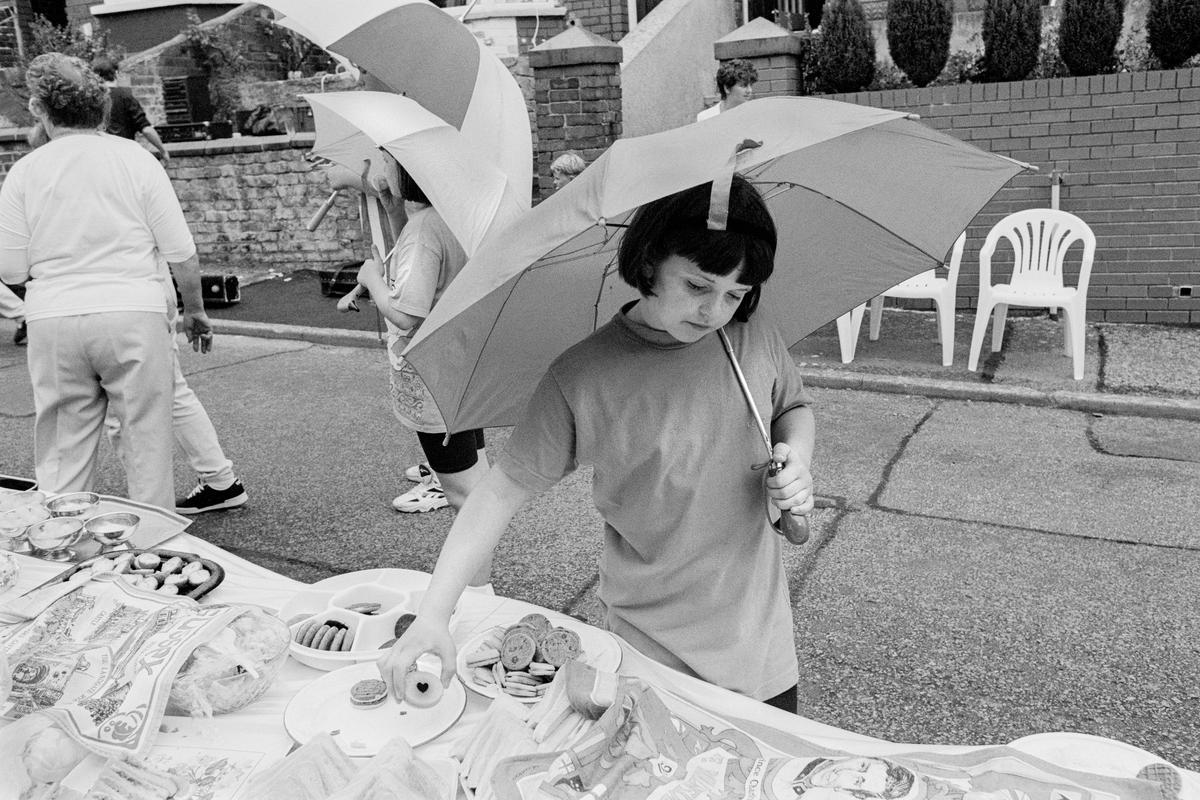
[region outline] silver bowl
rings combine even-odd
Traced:
[[[26,490],[24,491],[9,493],[0,493],[0,512],[6,511],[29,505],[43,505],[46,499],[46,493],[35,490]]]
[[[140,519],[138,515],[126,512],[110,512],[91,517],[84,525],[85,532],[101,545],[100,552],[104,553],[122,550],[131,549],[129,541],[140,523]]]
[[[53,517],[29,526],[26,534],[36,556],[47,560],[58,561],[72,561],[77,555],[71,548],[85,537],[83,520],[78,517]]]
[[[98,509],[100,499],[98,494],[91,492],[75,492],[59,495],[48,500],[45,504],[53,517],[77,517],[86,518],[95,514]]]
[[[50,518],[50,513],[43,505],[35,504],[14,508],[0,513],[0,550],[22,553],[30,552],[31,548],[27,539],[27,529],[33,524],[41,522]]]

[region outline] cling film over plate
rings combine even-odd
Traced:
[[[563,751],[509,757],[496,766],[493,786],[497,800],[590,800],[597,797],[621,800],[1161,800],[1161,784],[1151,780],[1102,776],[1056,766],[1010,747],[986,747],[955,754],[914,752],[880,756],[833,750],[793,736],[787,752],[772,748],[696,708],[673,700],[671,709],[653,689],[640,681],[621,679],[616,695],[585,736]],[[571,664],[572,679],[592,675],[598,686],[600,674],[585,665]],[[585,691],[572,693],[583,698],[596,692]]]

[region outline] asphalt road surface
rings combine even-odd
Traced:
[[[800,713],[831,725],[893,741],[974,745],[1002,743],[1048,731],[1074,731],[1109,737],[1155,752],[1176,765],[1200,770],[1200,614],[1200,529],[1196,494],[1200,481],[1200,423],[905,395],[817,389],[818,443],[814,466],[822,506],[814,516],[813,539],[787,553],[801,671]],[[386,402],[386,364],[382,350],[225,336],[208,357],[185,353],[185,370],[209,411],[252,497],[244,508],[201,516],[190,532],[292,577],[311,581],[348,571],[384,566],[431,570],[452,514],[401,515],[390,509],[390,498],[408,487],[401,470],[418,459],[417,440],[392,418]],[[596,620],[595,583],[601,528],[583,471],[522,510],[496,555],[496,591]],[[0,472],[32,475],[32,407],[23,352],[12,347],[10,328],[0,328]],[[100,490],[123,495],[120,466],[105,449]],[[179,457],[176,478],[181,492],[195,479]],[[502,446],[507,430],[489,430],[489,448]]]

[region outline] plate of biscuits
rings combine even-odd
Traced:
[[[471,690],[492,699],[504,693],[523,703],[536,703],[545,694],[559,669],[569,661],[578,660],[602,671],[616,671],[621,661],[620,645],[611,634],[570,617],[536,612],[524,616],[514,624],[494,626],[476,635],[458,650],[456,666],[458,677]]]
[[[392,738],[399,736],[414,747],[435,738],[448,729],[459,719],[466,705],[466,692],[457,677],[444,690],[436,672],[428,670],[423,662],[407,676],[404,696],[398,700],[390,696],[375,663],[361,663],[331,671],[302,688],[289,703],[284,712],[284,728],[297,743],[304,744],[320,733],[329,733],[342,751],[352,757],[371,757]]]
[[[327,671],[379,659],[406,630],[415,618],[425,589],[399,589],[384,577],[375,581],[351,584],[325,591],[308,590],[281,609],[280,615],[287,623],[291,632],[290,652],[293,658],[310,667]]]

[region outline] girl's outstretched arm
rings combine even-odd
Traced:
[[[439,656],[442,666],[441,679],[447,686],[455,671],[456,649],[449,632],[450,616],[464,589],[490,560],[492,553],[512,518],[531,494],[530,490],[515,482],[497,466],[493,466],[471,493],[457,515],[439,556],[430,585],[423,599],[415,621],[379,663],[381,675],[395,697],[403,697],[405,675],[421,655],[428,652]]]

